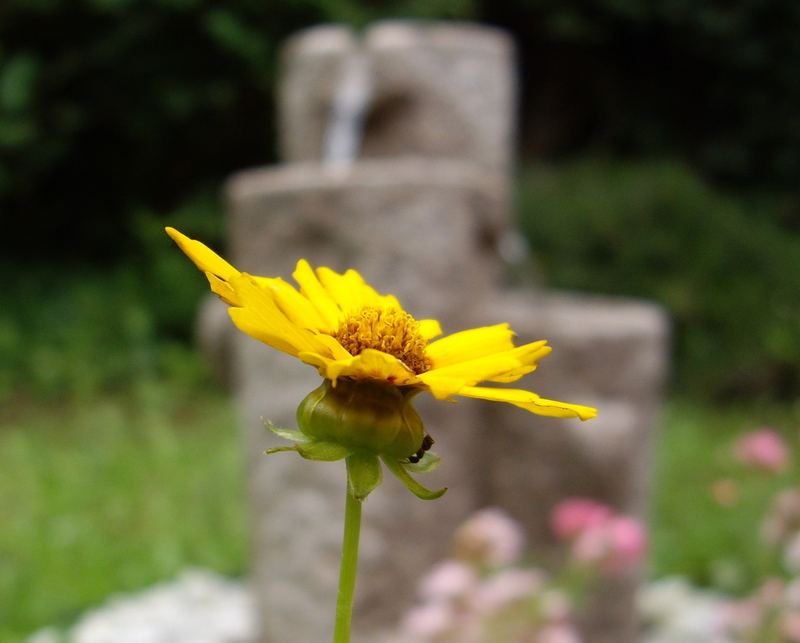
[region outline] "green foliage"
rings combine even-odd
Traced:
[[[534,168],[525,174],[520,187],[521,221],[548,285],[651,298],[665,305],[675,322],[677,383],[686,390],[702,394],[743,394],[796,395],[800,390],[800,298],[800,240],[771,223],[763,211],[777,206],[767,201],[742,202],[713,191],[683,167],[672,163],[629,164],[608,162],[584,162],[554,169]]]
[[[180,376],[187,385],[208,381],[207,370],[188,345],[199,299],[208,290],[193,267],[176,248],[152,213],[141,213],[136,217],[135,261],[101,272],[90,269],[54,270],[48,266],[19,271],[15,265],[3,266],[4,274],[15,274],[0,292],[0,402],[22,392],[44,399],[84,399],[97,393],[124,389],[143,379],[152,380],[162,377]],[[218,236],[220,217],[214,201],[202,198],[170,216],[172,221],[190,233],[210,240]]]
[[[800,19],[800,4],[789,0],[739,0],[730,4],[707,0],[609,0],[512,0],[501,3],[482,3],[482,16],[511,29],[522,48],[520,57],[525,73],[525,114],[529,116],[527,144],[535,153],[568,154],[591,146],[612,153],[641,156],[675,156],[691,162],[707,176],[723,179],[734,189],[745,185],[791,189],[796,196],[800,177],[800,127],[795,116],[800,110],[800,88],[795,79],[800,59],[800,42],[795,31]],[[796,230],[800,225],[800,207],[795,200],[790,212],[781,213]]]
[[[0,643],[19,643],[36,629],[51,625],[67,625],[88,608],[97,606],[114,593],[138,590],[176,575],[189,566],[203,566],[227,574],[242,574],[246,566],[245,508],[239,444],[232,409],[217,395],[174,378],[156,382],[140,380],[125,396],[102,396],[67,405],[16,404],[12,410],[4,406],[0,419],[0,503],[5,509],[0,539]]]
[[[272,98],[279,46],[294,32],[317,23],[343,21],[358,25],[389,15],[428,17],[464,16],[471,10],[471,0],[396,0],[369,4],[355,0],[274,0],[268,3],[249,0],[221,3],[204,0],[84,0],[80,2],[11,0],[0,4],[0,208],[5,222],[15,224],[0,237],[0,254],[25,258],[93,256],[110,262],[133,251],[128,245],[107,246],[108,238],[129,239],[136,213],[143,208],[160,214],[175,209],[199,191],[218,188],[222,180],[233,171],[273,159],[271,125],[275,120]]]
[[[294,0],[213,2],[209,0],[9,0],[0,4],[0,207],[6,227],[0,238],[0,265],[15,276],[0,293],[0,396],[15,373],[45,390],[96,389],[78,355],[101,357],[102,381],[118,380],[126,370],[159,370],[166,351],[152,349],[160,342],[185,337],[201,283],[184,279],[190,270],[179,256],[158,253],[161,221],[219,240],[218,207],[210,197],[232,171],[274,160],[274,93],[280,46],[294,32],[321,22],[344,22],[357,28],[386,17],[477,19],[510,29],[518,41],[524,118],[521,145],[529,157],[553,159],[595,150],[621,158],[663,155],[682,159],[730,188],[786,190],[771,202],[737,204],[711,192],[679,170],[664,170],[660,179],[643,177],[638,196],[649,210],[624,252],[598,249],[618,225],[640,215],[622,186],[600,186],[601,181],[639,181],[614,167],[592,182],[598,203],[555,188],[578,178],[551,179],[549,190],[570,208],[601,207],[604,199],[623,199],[603,220],[581,225],[602,235],[593,242],[580,235],[552,242],[562,250],[543,249],[543,264],[557,283],[655,297],[669,306],[677,319],[682,381],[701,390],[797,390],[796,250],[790,236],[800,228],[800,128],[800,90],[795,80],[800,51],[795,32],[800,6],[788,0],[745,0],[727,8],[708,0],[600,0],[590,5],[579,0],[379,0]],[[580,253],[562,256],[584,242],[593,248],[581,267]],[[90,274],[89,266],[113,266],[101,276]],[[675,260],[684,244],[686,261]],[[577,219],[597,217],[576,212]]]

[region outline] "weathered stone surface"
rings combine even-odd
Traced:
[[[508,35],[501,31],[465,24],[391,21],[377,24],[367,29],[361,42],[345,27],[315,28],[302,32],[290,40],[284,52],[285,73],[279,91],[281,145],[284,158],[288,161],[322,160],[325,134],[330,122],[334,97],[350,58],[357,50],[366,58],[371,77],[371,98],[366,112],[360,158],[415,156],[421,158],[456,158],[501,172],[511,171],[515,85],[512,71],[513,45]]]
[[[556,565],[559,551],[547,521],[552,507],[568,496],[593,497],[627,513],[643,517],[649,479],[650,453],[667,361],[668,325],[662,311],[651,304],[614,299],[545,294],[507,293],[494,297],[486,307],[493,317],[509,321],[523,342],[546,337],[554,350],[543,362],[541,370],[525,378],[525,386],[546,397],[594,405],[599,409],[599,416],[586,424],[579,421],[542,419],[506,405],[485,405],[480,411],[486,424],[483,438],[490,502],[504,508],[525,525],[534,553]],[[639,581],[636,573],[603,584],[591,595],[584,631],[588,643],[634,643],[635,635],[634,593]]]
[[[255,274],[289,276],[298,257],[341,270],[354,265],[381,291],[395,293],[417,317],[438,317],[449,330],[463,328],[475,304],[483,300],[492,280],[491,256],[480,244],[480,230],[487,210],[496,207],[496,184],[466,165],[450,162],[372,162],[358,163],[344,176],[313,164],[241,173],[228,185],[231,255],[237,267]],[[235,357],[238,398],[247,437],[253,518],[254,571],[265,641],[315,643],[331,636],[344,498],[344,464],[309,463],[292,454],[260,455],[265,448],[277,442],[262,427],[258,417],[266,416],[278,424],[293,426],[296,404],[320,382],[314,370],[247,337],[239,337]],[[445,458],[438,472],[424,477],[426,486],[451,486],[445,497],[433,503],[422,502],[389,477],[366,502],[355,622],[356,640],[366,640],[394,622],[413,601],[415,581],[426,567],[443,556],[452,531],[476,506],[481,459],[473,404],[450,405],[421,399],[416,406]]]

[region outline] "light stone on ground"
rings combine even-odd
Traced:
[[[54,628],[43,630],[29,638],[27,643],[140,643],[252,643],[255,638],[255,622],[252,596],[241,583],[228,580],[210,571],[194,570],[185,572],[174,581],[162,583],[135,594],[113,596],[103,605],[86,613],[63,638]]]
[[[246,586],[236,581],[227,580],[209,571],[194,570],[183,574],[173,582],[159,584],[138,593],[112,597],[104,604],[86,613],[70,631],[63,635],[56,628],[46,628],[29,637],[26,643],[253,643],[255,635],[254,603]],[[734,643],[720,632],[719,621],[726,598],[712,592],[692,587],[684,578],[675,577],[648,583],[641,588],[636,604],[644,627],[637,639],[638,643]],[[388,633],[381,636],[358,639],[360,643],[418,643],[403,635]]]
[[[643,586],[637,598],[637,606],[644,629],[639,643],[734,643],[733,639],[723,633],[721,619],[724,606],[729,599],[711,591],[694,588],[684,579],[677,576],[656,581]]]

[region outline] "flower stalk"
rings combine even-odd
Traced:
[[[362,500],[356,498],[352,486],[348,481],[345,506],[344,529],[340,569],[333,643],[349,643],[354,594],[357,570],[361,520],[361,508]]]

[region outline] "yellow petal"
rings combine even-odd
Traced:
[[[448,397],[456,393],[458,389],[464,386],[471,386],[485,380],[503,382],[514,381],[525,374],[535,370],[537,361],[552,351],[545,341],[541,340],[499,353],[487,355],[466,361],[457,362],[448,366],[438,367],[435,362],[432,369],[420,375],[419,379],[429,386],[437,397]]]
[[[418,320],[420,333],[424,339],[429,340],[442,334],[442,330],[439,322],[434,319],[424,319],[422,320]]]
[[[292,276],[300,287],[303,294],[315,307],[328,328],[338,328],[341,317],[341,313],[336,303],[319,281],[315,273],[305,259],[300,259]]]
[[[464,387],[457,394],[462,396],[500,402],[506,402],[536,414],[546,416],[564,418],[578,417],[582,420],[587,420],[596,416],[598,412],[595,408],[552,400],[542,398],[534,393],[519,389],[513,389],[478,387]]]
[[[165,227],[167,233],[176,243],[180,248],[195,264],[202,272],[209,272],[225,280],[240,272],[226,261],[199,241],[193,240],[172,227]]]
[[[348,269],[345,273],[340,274],[326,267],[318,267],[316,272],[318,279],[339,308],[345,315],[365,307],[384,308],[389,307],[401,309],[402,308],[397,298],[392,295],[382,295],[366,282],[356,270]]]
[[[398,299],[393,295],[382,295],[371,286],[363,280],[357,272],[351,269],[347,272],[354,272],[358,276],[362,283],[361,292],[361,296],[365,302],[365,306],[371,306],[377,308],[390,308],[403,309]]]
[[[319,267],[316,271],[319,281],[343,313],[347,314],[371,304],[367,292],[364,288],[364,282],[360,275],[354,270],[349,270],[342,275],[327,267]]]
[[[322,333],[317,333],[315,336],[315,340],[324,346],[327,350],[326,355],[330,355],[333,360],[349,360],[353,356],[343,347],[342,347],[338,340],[332,336]]]
[[[239,306],[241,305],[233,289],[229,284],[210,272],[206,272],[205,274],[209,282],[212,292],[216,294],[227,304],[233,306]]]
[[[374,349],[366,349],[358,355],[347,359],[332,361],[326,364],[324,376],[334,382],[341,377],[348,377],[354,379],[376,379],[386,381],[397,386],[403,386],[418,383],[418,380],[414,373],[395,357]]]
[[[434,368],[442,367],[492,354],[504,352],[514,348],[512,340],[514,334],[507,323],[484,327],[467,330],[455,333],[442,338],[430,344],[426,350],[426,355],[433,360]]]
[[[297,356],[300,360],[307,364],[317,367],[321,376],[324,378],[326,372],[327,366],[335,360],[334,360],[327,356],[312,352],[300,352]]]
[[[298,349],[296,345],[288,341],[282,336],[270,331],[262,321],[248,309],[231,307],[227,310],[233,322],[242,332],[279,350],[294,356],[298,356]]]
[[[273,290],[262,288],[249,274],[241,273],[230,280],[230,284],[243,307],[231,311],[232,318],[243,331],[274,346],[274,337],[293,348],[289,353],[295,355],[302,351],[328,353],[325,345],[318,341],[314,332],[293,323],[276,304]]]
[[[255,277],[256,283],[272,290],[277,304],[290,320],[301,327],[316,331],[335,332],[335,328],[329,327],[316,308],[308,299],[295,289],[292,285],[280,278]]]

